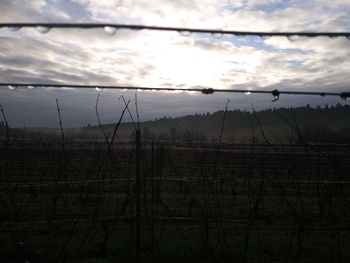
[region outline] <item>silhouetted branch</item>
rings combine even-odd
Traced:
[[[65,140],[62,124],[62,122],[60,110],[58,99],[56,97],[57,113],[58,111],[59,122],[61,134],[62,144],[62,149],[64,152],[65,144]]]
[[[102,132],[104,136],[106,143],[106,145],[109,145],[109,140],[107,135],[101,123],[100,116],[99,118],[98,106],[100,95],[100,93],[99,93],[96,100],[95,111],[98,122],[100,129]]]
[[[130,99],[128,103],[127,103],[123,95],[121,95],[121,97],[129,114],[130,117],[133,125],[134,126],[134,130],[137,131],[137,128],[134,121],[133,117],[129,108],[128,105],[130,101]]]
[[[126,108],[127,109],[130,102],[130,99],[126,104],[125,102],[125,106],[124,110],[123,110],[119,120],[114,129],[114,130],[111,140],[109,144],[109,152],[111,149],[113,144],[119,127],[121,123],[123,117],[125,113]]]

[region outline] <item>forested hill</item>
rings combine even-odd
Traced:
[[[252,111],[230,110],[225,113],[225,119],[223,110],[212,113],[199,113],[192,115],[173,118],[169,117],[160,118],[153,121],[147,121],[140,123],[145,137],[150,138],[173,139],[179,137],[179,134],[186,132],[192,134],[192,137],[204,137],[211,138],[216,137],[220,131],[224,119],[224,138],[233,140],[232,136],[239,140],[245,140],[250,136],[252,130],[263,127],[280,137],[290,134],[293,126],[298,126],[303,132],[309,136],[326,137],[331,137],[335,136],[350,139],[350,105],[343,105],[339,104],[335,106],[330,106],[313,108],[309,106],[294,108],[287,108],[271,109],[253,112]],[[123,123],[120,127],[118,131],[121,138],[129,136],[133,129],[132,123]],[[102,134],[98,126],[89,126],[82,129],[83,132],[93,134]],[[104,125],[105,129],[111,131],[115,124]]]
[[[308,106],[290,109],[290,108],[271,109],[255,112],[257,113],[237,110],[227,111],[225,115],[225,130],[234,130],[251,128],[252,126],[256,126],[257,120],[264,126],[283,126],[288,124],[287,120],[292,123],[296,123],[301,126],[310,125],[319,125],[331,127],[337,127],[350,128],[350,105],[343,105],[339,104],[336,106],[321,108],[312,108]],[[179,126],[183,129],[195,129],[209,132],[212,131],[217,131],[222,124],[224,115],[224,110],[211,113],[199,114],[174,118],[169,118],[165,117],[157,120],[144,122],[143,125],[158,130],[162,130],[174,126]]]

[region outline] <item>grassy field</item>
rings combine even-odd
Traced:
[[[9,143],[3,142],[1,148],[0,193],[0,246],[1,262],[105,262],[125,262],[136,261],[136,253],[141,253],[141,262],[350,262],[350,228],[350,185],[349,171],[350,147],[346,145],[324,144],[320,145],[262,144],[210,144],[154,142],[142,142],[139,152],[135,150],[135,143],[119,143],[110,148],[100,141],[66,140],[64,147],[58,140],[17,140]],[[136,248],[138,236],[135,231],[139,226],[141,249]],[[136,177],[139,164],[140,190],[136,186]]]

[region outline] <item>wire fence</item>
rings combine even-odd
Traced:
[[[286,37],[289,39],[294,36],[307,37],[327,37],[331,38],[344,37],[350,40],[350,32],[307,32],[297,31],[293,32],[287,31],[270,32],[264,31],[239,31],[231,30],[209,29],[198,28],[176,27],[156,26],[104,23],[0,23],[0,28],[6,28],[17,31],[23,28],[35,28],[42,33],[48,33],[52,28],[61,29],[84,29],[103,28],[108,34],[113,34],[119,29],[141,30],[166,31],[172,31],[179,32],[183,34],[202,33],[217,35],[253,36],[266,37]],[[285,91],[276,89],[272,90],[266,90],[258,89],[254,90],[224,89],[206,88],[202,87],[192,88],[180,88],[141,87],[110,85],[84,85],[74,84],[20,83],[0,83],[0,86],[6,86],[13,91],[19,86],[25,86],[31,88],[39,87],[70,88],[84,88],[105,89],[114,89],[148,91],[180,91],[199,92],[203,94],[212,94],[217,92],[232,93],[259,94],[272,94],[273,101],[277,101],[280,95],[300,95],[337,96],[345,100],[350,100],[350,92],[327,92],[299,91]]]
[[[124,261],[134,260],[136,239],[134,226],[139,225],[139,251],[140,261],[162,261],[171,254],[174,260],[207,261],[223,258],[229,260],[252,261],[263,258],[262,262],[269,262],[273,259],[302,262],[323,261],[347,262],[350,257],[347,248],[349,244],[350,216],[349,189],[350,181],[347,175],[350,168],[350,151],[348,145],[301,145],[283,144],[213,145],[195,142],[177,143],[140,140],[138,151],[134,142],[114,143],[112,150],[102,139],[97,141],[71,140],[57,137],[52,143],[34,143],[30,140],[11,139],[8,147],[0,146],[1,160],[0,178],[1,182],[0,195],[1,207],[0,238],[10,240],[2,245],[2,256],[14,259],[7,253],[12,253],[22,260],[37,261],[81,261],[96,258]],[[139,211],[139,222],[135,221],[135,211]],[[139,172],[139,189],[135,188]],[[61,140],[65,140],[63,150]]]
[[[249,36],[270,37],[275,36],[290,37],[294,36],[309,37],[328,37],[332,38],[339,37],[343,37],[350,38],[350,32],[324,32],[282,31],[273,32],[263,31],[241,31],[233,30],[211,29],[198,28],[180,27],[156,26],[126,24],[105,23],[0,23],[0,28],[8,28],[17,31],[22,28],[35,28],[42,33],[48,33],[52,28],[61,29],[87,29],[102,28],[108,33],[115,33],[119,29],[142,30],[165,31],[185,33],[198,33],[213,34],[224,35]]]
[[[260,122],[256,120],[263,139],[262,145],[254,143],[236,148],[232,145],[224,145],[221,140],[225,121],[224,114],[218,144],[211,145],[195,142],[178,127],[184,138],[183,144],[142,140],[139,126],[134,123],[135,139],[132,143],[120,143],[117,139],[118,129],[125,112],[131,115],[129,102],[124,100],[125,107],[118,122],[113,128],[110,136],[100,124],[102,137],[95,141],[68,140],[64,133],[58,100],[56,100],[61,135],[50,141],[28,141],[11,137],[5,112],[1,109],[6,128],[6,134],[0,146],[1,159],[0,180],[0,250],[4,262],[81,262],[96,259],[124,262],[162,262],[166,261],[209,262],[217,261],[260,262],[348,262],[350,258],[349,245],[350,215],[349,180],[350,158],[349,145],[312,145],[303,140],[297,125],[290,125],[299,140],[299,144],[276,145],[269,141]],[[306,36],[349,37],[350,33],[265,32],[251,32],[109,24],[79,24],[1,23],[0,27],[16,29],[23,27],[34,27],[44,33],[53,28],[103,28],[107,27],[200,33],[269,36]],[[271,94],[276,101],[281,94],[335,96],[348,100],[349,93],[250,90],[232,90],[205,88],[185,89],[210,94],[218,92]],[[89,85],[39,84],[32,83],[0,83],[11,89],[18,87],[97,88]],[[179,89],[98,85],[97,89],[117,89],[175,91]],[[95,112],[99,119],[97,103]]]
[[[273,102],[278,100],[280,97],[280,95],[297,95],[320,96],[324,97],[327,96],[335,96],[339,97],[344,100],[350,100],[350,92],[324,92],[302,91],[290,91],[274,89],[275,90],[248,89],[226,89],[204,88],[168,88],[133,86],[124,86],[102,85],[90,85],[68,84],[64,84],[22,83],[0,83],[0,87],[6,87],[10,89],[10,90],[14,90],[18,87],[26,87],[30,89],[37,88],[58,88],[65,89],[63,88],[86,89],[96,89],[98,92],[104,89],[109,90],[130,90],[139,91],[178,92],[198,92],[207,95],[217,93],[239,93],[248,95],[255,94],[269,94],[273,96]]]

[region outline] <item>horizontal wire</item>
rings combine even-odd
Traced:
[[[48,29],[55,28],[59,28],[63,29],[74,28],[88,29],[95,28],[104,28],[109,27],[117,29],[123,29],[140,30],[144,29],[162,31],[174,31],[186,33],[203,33],[227,35],[238,35],[247,36],[251,35],[256,36],[283,36],[288,37],[293,36],[316,37],[321,36],[332,37],[345,37],[350,39],[350,32],[274,32],[252,31],[242,31],[226,30],[208,29],[177,27],[150,26],[144,25],[112,24],[114,23],[0,23],[0,28],[14,28],[18,29],[23,27],[34,28],[44,27]],[[0,86],[21,86],[42,87],[65,88],[90,88],[113,89],[141,90],[162,91],[181,91],[200,92],[204,94],[211,94],[215,92],[258,94],[272,94],[274,98],[273,102],[279,99],[279,95],[283,94],[294,95],[308,95],[331,96],[340,96],[342,99],[349,100],[350,96],[350,92],[335,93],[333,92],[321,92],[299,91],[280,91],[276,89],[271,91],[269,90],[232,90],[224,89],[202,88],[189,88],[185,89],[171,88],[135,87],[127,86],[76,85],[44,84],[33,84],[11,83],[0,83]]]
[[[258,36],[262,37],[267,36],[283,36],[288,37],[293,36],[314,37],[318,37],[323,36],[332,38],[333,37],[343,37],[350,38],[350,32],[314,32],[292,31],[294,32],[286,31],[269,32],[265,31],[247,31],[227,30],[213,29],[197,28],[179,27],[157,26],[153,26],[133,24],[126,24],[104,23],[0,23],[0,28],[32,28],[43,27],[51,29],[52,28],[68,29],[71,28],[87,29],[100,28],[104,28],[108,27],[116,29],[144,30],[165,31],[174,31],[182,33],[197,33],[218,34],[225,35],[248,36]]]
[[[231,89],[225,89],[203,88],[164,88],[154,87],[132,86],[106,85],[92,85],[70,84],[58,84],[24,83],[0,83],[0,87],[7,87],[11,89],[14,89],[18,87],[41,88],[67,88],[90,89],[95,89],[99,90],[108,89],[122,90],[151,91],[178,91],[199,92],[207,95],[215,93],[234,93],[255,94],[272,94],[276,101],[281,94],[286,95],[311,95],[316,96],[338,96],[346,100],[350,100],[350,92],[322,92],[300,91],[280,91],[276,89],[272,90],[261,90]]]
[[[35,182],[33,183],[16,183],[4,184],[0,187],[0,191],[11,189],[26,188],[37,188],[51,186],[65,185],[67,186],[87,184],[103,183],[122,182],[129,181],[133,182],[136,180],[133,178],[114,178],[112,179],[98,179],[82,180],[60,181]],[[339,184],[346,185],[350,184],[350,181],[340,180],[323,180],[319,181],[309,180],[281,180],[285,183],[297,184],[316,185],[326,185]],[[199,182],[204,181],[202,177],[185,178],[169,177],[157,177],[155,178],[146,178],[143,180],[153,182],[151,181],[170,182]],[[248,179],[235,179],[235,183],[247,183]],[[213,180],[212,183],[225,183],[225,180]],[[261,181],[254,179],[249,181],[252,182],[257,183]],[[241,191],[241,195],[245,194]]]
[[[17,224],[26,225],[32,225],[55,224],[72,223],[88,221],[94,219],[98,221],[102,221],[107,222],[110,224],[123,223],[128,222],[134,220],[134,217],[130,215],[122,215],[100,216],[92,216],[80,216],[72,218],[60,218],[48,220],[35,220],[7,222],[0,222],[0,225],[13,225]],[[152,219],[158,221],[162,221],[171,222],[178,221],[190,223],[215,222],[217,222],[218,219],[214,217],[209,217],[173,216],[168,216],[156,215],[154,216],[148,215],[143,217],[146,219]],[[279,226],[289,224],[293,222],[293,220],[286,220],[281,219],[272,224],[266,220],[262,219],[258,221],[258,226],[264,226],[266,223],[270,226]],[[221,218],[220,221],[228,224],[232,223],[237,224],[246,224],[249,219],[231,218]],[[318,222],[311,222],[310,227],[323,227],[328,229],[332,229],[332,226],[330,224]],[[340,222],[339,225],[349,228],[346,222]],[[96,229],[95,226],[89,229]]]

